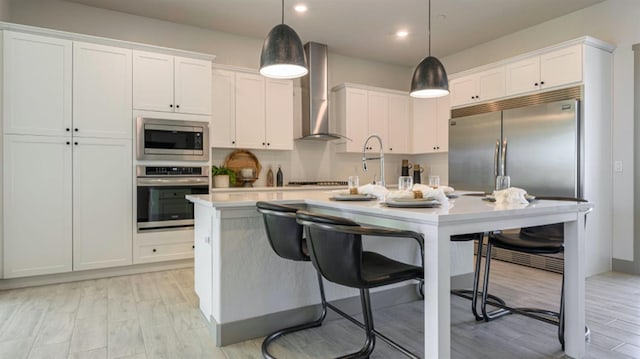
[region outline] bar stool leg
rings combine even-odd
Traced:
[[[488,313],[486,307],[488,303],[489,279],[492,246],[491,241],[487,245],[487,249],[485,261],[485,268],[483,284],[482,299],[481,306],[483,320],[488,321],[508,314],[512,314],[510,310],[502,309],[498,309]]]
[[[363,314],[365,325],[366,339],[364,345],[360,351],[342,356],[336,359],[360,359],[369,358],[375,347],[376,338],[373,319],[369,289],[360,289],[361,302],[363,310]]]

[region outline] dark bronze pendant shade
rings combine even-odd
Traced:
[[[260,61],[260,73],[264,76],[272,78],[285,79],[289,79],[301,77],[308,73],[306,57],[301,40],[295,31],[290,27],[284,23],[284,0],[283,0],[282,15],[282,23],[276,26],[270,31],[263,44]]]
[[[411,91],[410,95],[413,97],[426,98],[438,97],[445,96],[449,94],[448,78],[443,65],[438,59],[432,56],[427,56],[418,65],[414,71],[411,83]]]
[[[428,29],[429,51],[429,55],[420,62],[414,71],[411,83],[411,89],[410,96],[421,98],[429,98],[445,96],[449,94],[448,78],[443,64],[436,58],[431,55],[431,1],[429,0],[428,5],[428,13],[429,25]]]

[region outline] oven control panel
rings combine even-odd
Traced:
[[[208,177],[208,173],[209,169],[205,166],[198,166],[194,167],[188,166],[137,166],[137,177],[153,177],[176,176],[203,176]]]

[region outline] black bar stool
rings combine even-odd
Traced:
[[[564,223],[553,224],[523,228],[518,232],[495,232],[489,234],[485,264],[481,309],[484,320],[489,321],[508,314],[517,313],[550,323],[558,326],[558,339],[564,349],[564,274],[563,277],[559,312],[537,308],[513,308],[503,304],[499,305],[488,302],[487,294],[489,283],[490,265],[492,248],[496,247],[531,254],[555,254],[564,252]],[[568,197],[537,197],[543,199],[582,202],[587,202],[583,199]],[[487,303],[499,308],[493,311],[487,311]],[[589,338],[590,332],[588,327],[585,327],[585,337]]]
[[[257,209],[263,216],[268,240],[275,253],[283,258],[296,261],[310,261],[307,243],[303,236],[303,226],[296,221],[296,213],[301,207],[261,201],[256,203]],[[321,325],[326,316],[327,308],[331,309],[361,328],[366,329],[365,325],[326,301],[321,273],[317,273],[317,277],[321,299],[321,313],[317,318],[309,322],[279,330],[267,336],[262,343],[262,355],[268,359],[275,359],[268,351],[269,344],[284,335],[306,329],[317,327]],[[381,339],[397,349],[408,353],[409,352],[382,334],[374,331]],[[389,235],[407,233],[402,231],[380,229],[378,235]],[[349,221],[344,223],[357,227],[357,223]],[[423,259],[422,244],[420,236],[420,254]]]
[[[307,239],[307,245],[312,262],[317,271],[325,278],[331,282],[350,287],[360,289],[360,295],[362,304],[366,335],[365,343],[359,351],[339,357],[342,358],[368,358],[374,349],[376,337],[387,338],[374,329],[374,324],[369,289],[409,280],[424,280],[424,268],[394,260],[374,252],[364,251],[362,245],[362,235],[411,238],[415,239],[422,249],[423,243],[423,236],[417,232],[360,226],[355,222],[343,218],[298,211],[297,216],[298,222],[304,225]],[[387,342],[407,356],[413,358],[419,358],[388,338]]]

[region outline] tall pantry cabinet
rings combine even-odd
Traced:
[[[3,279],[66,272],[73,270],[98,268],[131,264],[132,191],[131,50],[9,31],[2,33],[3,85],[3,164]]]

